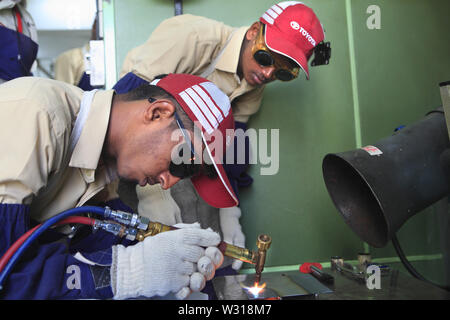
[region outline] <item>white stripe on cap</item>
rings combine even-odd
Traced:
[[[225,117],[227,117],[229,113],[231,108],[230,101],[227,95],[220,90],[216,85],[211,82],[204,82],[199,85],[203,87],[215,103],[220,109]]]
[[[274,5],[270,8],[274,11],[278,14],[278,15],[282,13],[283,11],[281,8],[276,5]]]
[[[268,22],[266,23],[272,24],[274,23],[274,19],[273,19],[266,13],[265,12],[262,16],[262,18],[266,21]]]
[[[213,113],[215,117],[219,123],[223,120],[223,116],[221,112],[214,102],[211,99],[205,92],[204,89],[201,88],[197,85],[196,85],[192,87],[200,96],[207,105],[212,113]]]
[[[278,18],[287,7],[299,4],[304,4],[303,2],[295,1],[284,1],[274,5],[265,12],[262,16],[263,19],[267,21],[267,23],[272,24],[273,24],[276,18]]]
[[[185,89],[185,91],[194,101],[199,108],[206,117],[208,121],[214,129],[217,128],[219,123],[217,119],[214,114],[210,111],[210,109],[205,103],[199,95],[194,91],[192,86],[192,88]],[[198,89],[202,90],[201,88]]]
[[[275,11],[270,8],[271,9],[269,9],[265,12],[274,19],[275,19],[279,16],[278,15]]]
[[[277,5],[281,7],[283,10],[290,6],[296,5],[299,4],[304,4],[303,2],[295,1],[284,1],[277,4]]]
[[[191,110],[207,133],[210,134],[218,127],[220,122],[229,114],[231,107],[229,99],[218,87],[211,82],[205,82],[195,85],[182,91],[179,95]]]
[[[206,119],[203,114],[199,108],[196,104],[185,91],[184,91],[179,94],[180,96],[185,102],[194,114],[202,126],[204,128],[208,134],[211,134],[214,130]]]

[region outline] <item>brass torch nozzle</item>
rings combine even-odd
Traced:
[[[258,248],[257,258],[255,266],[255,283],[259,283],[261,278],[261,274],[264,268],[267,250],[268,250],[271,244],[272,240],[270,236],[263,234],[262,234],[258,236],[258,238],[256,244]]]

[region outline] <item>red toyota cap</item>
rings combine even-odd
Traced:
[[[186,74],[169,74],[163,78],[152,81],[151,84],[160,87],[173,96],[196,126],[200,129],[205,148],[214,166],[218,177],[212,178],[202,174],[196,175],[190,179],[198,193],[209,205],[219,208],[223,208],[237,206],[239,202],[233,190],[222,165],[226,149],[230,146],[234,138],[234,120],[229,99],[215,84],[203,78],[197,76]]]
[[[265,43],[269,49],[293,60],[299,64],[309,80],[308,61],[312,54],[314,47],[324,40],[324,30],[319,20],[312,9],[300,2],[294,1],[285,1],[274,5],[263,14],[259,21],[265,24]]]

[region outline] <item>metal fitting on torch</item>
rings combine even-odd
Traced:
[[[104,219],[111,219],[131,228],[136,228],[140,230],[147,230],[147,227],[150,222],[148,218],[141,216],[135,213],[130,213],[118,210],[111,210],[109,207],[105,207],[105,214]]]
[[[143,241],[146,237],[151,236],[153,236],[162,232],[164,232],[172,230],[176,230],[178,228],[168,226],[158,222],[149,222],[146,230],[139,230],[136,237],[136,240],[141,241]]]
[[[259,283],[261,279],[261,274],[264,268],[266,257],[267,250],[268,250],[270,246],[272,241],[270,236],[263,234],[262,234],[258,236],[258,238],[256,244],[258,248],[257,258],[255,268],[255,283]]]

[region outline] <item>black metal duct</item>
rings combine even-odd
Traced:
[[[412,216],[447,195],[450,190],[445,168],[442,164],[441,154],[450,147],[449,139],[444,114],[441,108],[429,113],[424,119],[402,129],[391,136],[374,143],[367,151],[362,148],[346,152],[326,155],[323,161],[323,175],[326,186],[334,204],[352,230],[364,241],[374,247],[381,247],[385,246],[398,229]]]

